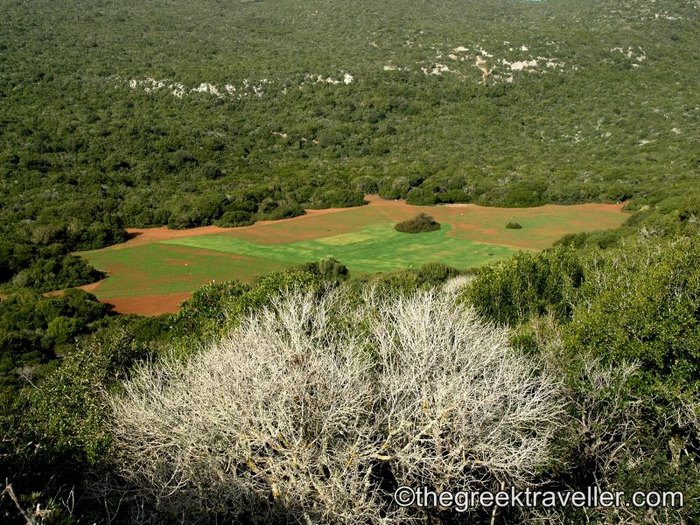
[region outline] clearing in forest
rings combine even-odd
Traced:
[[[91,264],[110,275],[98,284],[85,287],[122,313],[157,314],[176,311],[181,301],[195,289],[209,282],[233,279],[248,281],[270,272],[332,256],[344,263],[353,274],[418,267],[427,262],[441,262],[459,268],[475,267],[505,258],[518,249],[539,250],[549,247],[564,234],[616,228],[627,219],[619,204],[588,204],[568,206],[549,205],[535,208],[495,208],[472,205],[412,206],[402,201],[387,201],[368,196],[369,205],[356,208],[311,210],[304,216],[278,221],[263,221],[247,227],[233,228],[206,227],[189,230],[170,230],[163,228],[129,230],[134,237],[125,243],[105,249],[81,253]],[[394,224],[426,212],[442,224],[441,230],[420,234],[408,234],[395,231]],[[506,229],[507,222],[518,222],[522,229]]]

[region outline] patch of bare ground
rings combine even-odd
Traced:
[[[146,228],[126,228],[130,238],[126,242],[111,246],[107,249],[116,249],[129,247],[187,237],[218,234],[219,235],[229,232],[237,232],[249,230],[270,224],[276,224],[307,219],[314,216],[318,216],[335,213],[354,208],[330,208],[326,209],[311,209],[305,210],[305,214],[297,217],[275,220],[267,220],[257,221],[254,225],[231,228],[224,228],[212,225],[181,230],[174,230],[166,227]]]
[[[113,311],[122,314],[135,314],[145,316],[154,316],[171,313],[176,313],[179,309],[182,302],[190,297],[191,292],[180,292],[171,294],[155,295],[148,295],[132,297],[106,298],[102,298],[101,302],[105,303],[113,307]]]
[[[105,278],[96,282],[78,287],[80,289],[86,292],[90,293],[94,293],[98,288],[106,279],[107,278]]]

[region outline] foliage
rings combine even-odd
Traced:
[[[98,301],[93,295],[76,289],[69,289],[63,295],[45,298],[29,290],[24,290],[11,295],[0,301],[0,414],[10,410],[14,397],[22,386],[26,386],[44,376],[52,367],[49,363],[68,350],[76,337],[94,330],[96,322],[108,315],[109,308]]]
[[[677,490],[683,492],[686,503],[677,519],[697,516],[700,491],[700,458],[697,445],[700,437],[700,406],[697,402],[700,389],[698,313],[700,309],[700,246],[696,237],[666,241],[627,241],[617,250],[605,257],[595,256],[588,264],[586,283],[581,287],[584,297],[574,310],[571,323],[563,328],[564,359],[572,364],[580,354],[617,370],[629,362],[637,364],[637,373],[624,385],[629,407],[625,413],[634,429],[634,436],[620,441],[623,453],[615,461],[615,470],[608,470],[609,484],[619,490]]]
[[[575,351],[585,348],[607,362],[617,363],[625,361],[637,362],[646,376],[644,383],[653,388],[661,383],[675,393],[691,396],[699,388],[700,368],[700,324],[697,317],[700,310],[700,242],[695,238],[658,243],[628,242],[624,248],[604,258],[596,257],[591,261],[583,293],[589,300],[576,308],[573,321],[567,331],[567,343]],[[664,390],[657,391],[653,394],[664,398]]]
[[[267,304],[277,295],[286,290],[306,290],[314,288],[327,279],[335,280],[333,269],[341,271],[342,265],[336,266],[331,261],[328,274],[299,269],[272,273],[258,279],[249,285],[236,281],[230,281],[206,285],[193,293],[192,297],[183,303],[181,309],[172,319],[171,327],[174,334],[185,339],[181,344],[185,353],[190,353],[195,350],[202,337],[219,337],[227,333],[240,322],[242,318]]]
[[[355,276],[346,284],[354,290],[356,294],[361,296],[364,289],[375,289],[379,293],[389,296],[398,295],[410,295],[419,290],[428,290],[445,285],[450,279],[470,272],[464,270],[460,270],[442,263],[427,263],[417,268]]]
[[[460,274],[459,270],[442,263],[427,263],[419,267],[417,271],[418,285],[427,285],[433,287],[446,282],[449,279]]]
[[[136,359],[144,358],[154,350],[149,345],[136,337],[127,322],[103,330],[86,338],[62,360],[61,366],[38,383],[37,388],[16,399],[16,406],[13,412],[0,415],[4,422],[11,422],[0,446],[0,468],[12,482],[23,504],[33,508],[47,507],[52,510],[48,523],[72,523],[71,514],[89,516],[102,503],[90,498],[85,498],[85,487],[95,483],[106,469],[106,453],[111,441],[105,422],[107,412],[103,392],[121,379]]]
[[[348,268],[338,260],[332,257],[328,257],[319,261],[303,265],[300,269],[313,274],[324,280],[337,283],[348,278],[349,274]]]
[[[90,283],[105,276],[90,266],[81,258],[68,254],[66,246],[57,244],[41,247],[32,244],[4,243],[0,248],[0,284],[6,283],[5,288],[12,290],[28,288],[41,292],[63,289],[69,286],[77,286]]]
[[[422,233],[440,230],[440,224],[432,217],[424,213],[421,213],[414,218],[395,224],[395,230],[404,233]]]
[[[700,246],[695,236],[668,239],[640,235],[621,240],[618,247],[578,254],[562,247],[536,256],[522,254],[480,273],[463,295],[489,317],[517,326],[512,340],[522,351],[543,356],[565,379],[572,394],[570,431],[563,440],[569,455],[563,471],[552,477],[570,486],[584,487],[594,482],[607,490],[678,490],[684,493],[686,507],[671,511],[678,523],[698,514],[700,461],[697,444],[700,433],[698,349],[700,345],[697,316],[700,307]],[[558,293],[552,295],[530,286],[555,270]],[[601,521],[616,514],[596,512]],[[571,268],[579,277],[576,287],[571,279]],[[644,511],[629,514],[641,520]],[[550,264],[569,259],[569,264]],[[567,519],[577,519],[573,513]]]
[[[465,291],[465,299],[481,313],[499,323],[514,324],[525,322],[533,315],[553,314],[557,319],[564,320],[570,316],[572,307],[576,300],[575,295],[583,280],[584,276],[581,260],[572,249],[563,249],[559,248],[539,254],[520,252],[504,262],[484,268]]]
[[[516,222],[509,222],[506,224],[506,228],[509,229],[521,229],[522,227],[522,225]]]

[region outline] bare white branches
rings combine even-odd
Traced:
[[[344,524],[405,523],[422,519],[418,511],[394,507],[389,492],[398,485],[454,489],[525,483],[537,467],[549,461],[549,442],[561,416],[562,404],[555,382],[509,348],[504,331],[481,321],[472,310],[456,303],[452,295],[435,292],[385,299],[369,293],[361,300],[344,292],[329,293],[321,300],[311,294],[290,292],[245,322],[224,341],[203,351],[186,362],[167,360],[142,367],[125,386],[125,393],[112,399],[114,430],[124,475],[162,501],[200,512],[230,509],[262,516],[264,511],[284,511],[300,519]]]

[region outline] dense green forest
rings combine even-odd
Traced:
[[[33,524],[110,523],[697,523],[700,519],[700,179],[699,5],[697,0],[438,0],[308,0],[0,1],[0,365],[0,522]],[[177,314],[150,318],[117,315],[90,294],[73,288],[103,277],[74,253],[124,242],[129,227],[239,226],[304,214],[304,209],[363,205],[366,194],[422,205],[461,202],[513,207],[558,203],[627,201],[631,216],[620,230],[570,235],[542,254],[524,253],[481,270],[461,271],[439,264],[385,274],[352,276],[340,261],[326,259],[247,283],[223,282],[198,289]],[[462,514],[439,508],[397,510],[389,494],[399,480],[443,488],[545,487],[554,490],[683,491],[683,508],[478,509]],[[504,381],[492,414],[467,424],[453,417],[449,403],[473,407],[487,398],[466,396],[463,360],[452,343],[474,335],[484,346],[470,346],[483,373],[470,379],[484,392]],[[206,420],[233,391],[240,398],[283,403],[263,431],[240,412]],[[290,375],[259,362],[253,377],[237,364],[259,357],[234,342],[255,336],[262,356],[281,344]],[[440,441],[462,444],[459,468],[448,474],[434,452]],[[505,440],[522,463],[506,468],[488,439],[507,431]],[[419,373],[388,372],[398,362],[430,372],[424,387],[411,383]],[[337,421],[327,415],[337,391],[345,430],[325,433]],[[395,412],[402,388],[405,384],[419,413]],[[342,457],[358,468],[320,462],[301,469],[308,457]],[[180,401],[190,392],[199,392],[202,411]],[[201,377],[226,378],[203,389]],[[531,418],[512,411],[532,404]],[[445,410],[430,420],[432,404]],[[426,423],[440,429],[427,438]],[[420,351],[435,347],[434,360]]]
[[[168,225],[174,229],[209,224],[232,226],[300,214],[304,208],[359,205],[367,192],[420,204],[463,202],[511,206],[631,199],[637,207],[683,196],[697,189],[699,118],[697,83],[697,5],[691,1],[654,2],[638,1],[540,1],[342,2],[337,0],[233,2],[48,2],[0,2],[4,15],[0,27],[0,134],[1,225],[0,280],[45,290],[94,279],[89,270],[66,258],[70,251],[101,247],[124,239],[123,227]],[[36,268],[38,260],[55,267],[46,273]]]

